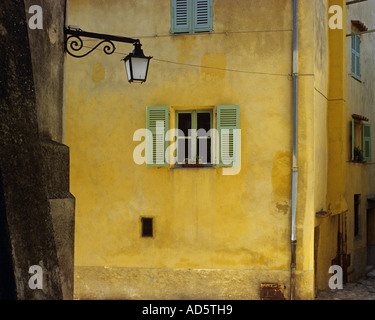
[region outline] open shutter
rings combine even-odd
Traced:
[[[187,33],[191,32],[192,26],[192,19],[191,15],[192,9],[192,0],[171,0],[171,33]]]
[[[360,44],[361,40],[359,35],[354,35],[350,38],[352,38],[351,47],[351,66],[352,74],[355,78],[360,79],[361,75],[360,58]]]
[[[360,79],[361,75],[360,60],[360,36],[356,36],[356,74],[359,79]]]
[[[147,120],[146,127],[150,133],[146,137],[146,156],[147,166],[169,166],[165,158],[165,152],[167,148],[167,142],[165,139],[166,135],[169,125],[169,110],[167,106],[148,106],[146,109],[146,116]]]
[[[239,130],[234,130],[239,128],[239,106],[235,105],[221,105],[217,107],[217,129],[218,133],[217,144],[217,167],[232,166],[237,164],[239,159]]]
[[[351,153],[352,159],[350,160],[354,161],[355,158],[354,151],[356,144],[355,126],[355,121],[356,120],[352,119],[352,127],[351,144]]]
[[[212,31],[213,27],[213,22],[212,24],[213,18],[213,1],[211,0],[194,0],[194,6],[193,10],[194,14],[193,15],[194,19],[193,23],[194,27],[194,32],[207,32]]]
[[[371,125],[369,124],[363,124],[362,127],[362,141],[363,145],[362,147],[363,153],[363,157],[364,161],[368,162],[371,161]]]

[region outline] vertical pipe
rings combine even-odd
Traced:
[[[296,233],[296,220],[297,198],[298,170],[298,0],[293,0],[293,70],[292,74],[293,82],[293,150],[292,195],[292,206],[291,229],[291,262],[290,295],[290,299],[294,301],[295,295],[295,281],[296,259],[296,246],[297,242]]]

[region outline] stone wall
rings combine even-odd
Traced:
[[[0,2],[0,46],[6,50],[0,50],[0,67],[2,71],[0,79],[0,165],[3,190],[0,194],[0,223],[1,233],[6,235],[0,244],[1,257],[0,270],[10,277],[1,277],[0,282],[0,299],[71,299],[73,294],[74,197],[69,193],[69,148],[63,144],[64,66],[64,36],[63,31],[65,11],[65,1],[16,2],[11,0],[5,0]],[[28,28],[28,7],[37,4],[43,9],[43,29],[32,30]],[[31,276],[28,269],[33,265],[39,265],[43,271],[43,289],[31,289],[28,284]]]

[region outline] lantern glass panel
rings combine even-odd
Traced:
[[[131,57],[132,70],[133,74],[132,73],[133,79],[131,80],[145,81],[147,73],[147,71],[149,60],[148,58],[145,58]]]
[[[126,60],[125,62],[125,66],[127,75],[128,81],[131,81],[132,79],[132,77],[130,67],[130,60]]]

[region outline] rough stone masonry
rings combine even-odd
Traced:
[[[23,1],[1,0],[0,5],[0,154],[1,183],[0,206],[0,222],[1,236],[0,245],[1,255],[4,259],[0,259],[0,299],[62,299],[61,281],[50,206],[43,171],[43,153],[38,130],[37,111],[34,83],[27,25],[25,17],[25,6]],[[43,289],[33,290],[27,285],[30,278],[29,269],[31,265],[38,265],[42,267],[43,273]]]

